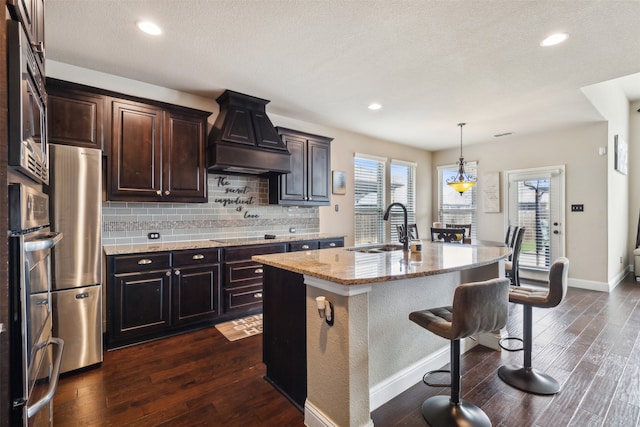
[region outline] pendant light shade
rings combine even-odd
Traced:
[[[465,164],[462,152],[462,127],[467,123],[457,123],[460,128],[460,155],[459,160],[457,163],[459,167],[456,175],[452,177],[447,180],[447,184],[453,189],[461,195],[466,191],[475,186],[477,182],[475,178],[465,172],[464,168],[464,164]]]

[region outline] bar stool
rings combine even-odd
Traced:
[[[551,267],[549,273],[548,289],[544,290],[522,287],[511,286],[509,292],[509,302],[523,304],[523,339],[511,337],[503,338],[500,344],[503,349],[510,351],[519,351],[524,350],[524,366],[504,365],[498,369],[498,376],[508,384],[523,391],[535,394],[547,395],[556,394],[561,390],[558,382],[550,376],[531,367],[532,339],[532,307],[551,308],[560,304],[566,294],[569,262],[567,258],[559,257]],[[504,340],[517,340],[523,342],[523,348],[513,350],[501,345]]]
[[[492,426],[488,416],[477,406],[460,398],[461,381],[460,362],[460,339],[475,335],[500,329],[505,326],[508,314],[508,300],[509,280],[505,278],[462,284],[456,288],[452,306],[434,308],[410,313],[409,319],[424,328],[442,337],[450,340],[451,392],[450,396],[436,396],[426,399],[421,406],[423,417],[431,426]],[[433,373],[443,371],[430,371],[425,377]]]

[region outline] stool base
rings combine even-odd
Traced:
[[[491,427],[491,422],[487,415],[478,407],[467,401],[460,399],[460,403],[456,405],[451,403],[449,396],[440,395],[429,398],[423,402],[421,409],[424,418],[431,426],[446,427],[470,426],[479,427]]]
[[[499,377],[506,383],[516,388],[529,393],[544,395],[551,395],[560,392],[560,386],[558,382],[550,376],[532,368],[527,369],[523,367],[512,365],[507,366],[501,366],[498,370]]]

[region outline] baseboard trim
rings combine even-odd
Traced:
[[[439,369],[450,362],[449,349],[449,344],[434,352],[412,365],[402,370],[382,381],[370,388],[370,406],[371,412],[395,397],[421,381],[426,372]],[[471,339],[464,339],[461,343],[461,352],[464,353],[479,344]]]
[[[568,286],[578,288],[597,291],[609,293],[623,281],[626,276],[631,270],[630,266],[628,266],[607,282],[601,282],[578,279],[569,278]]]
[[[319,409],[314,405],[307,399],[305,402],[304,419],[305,426],[310,427],[341,427],[336,423]],[[373,421],[370,418],[368,422],[360,427],[374,427]]]

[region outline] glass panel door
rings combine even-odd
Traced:
[[[558,256],[564,256],[564,166],[505,172],[505,177],[508,188],[507,197],[507,212],[508,224],[514,226],[525,227],[526,231],[523,239],[519,261],[521,273],[529,270],[532,278],[546,280],[546,275],[551,264]]]

